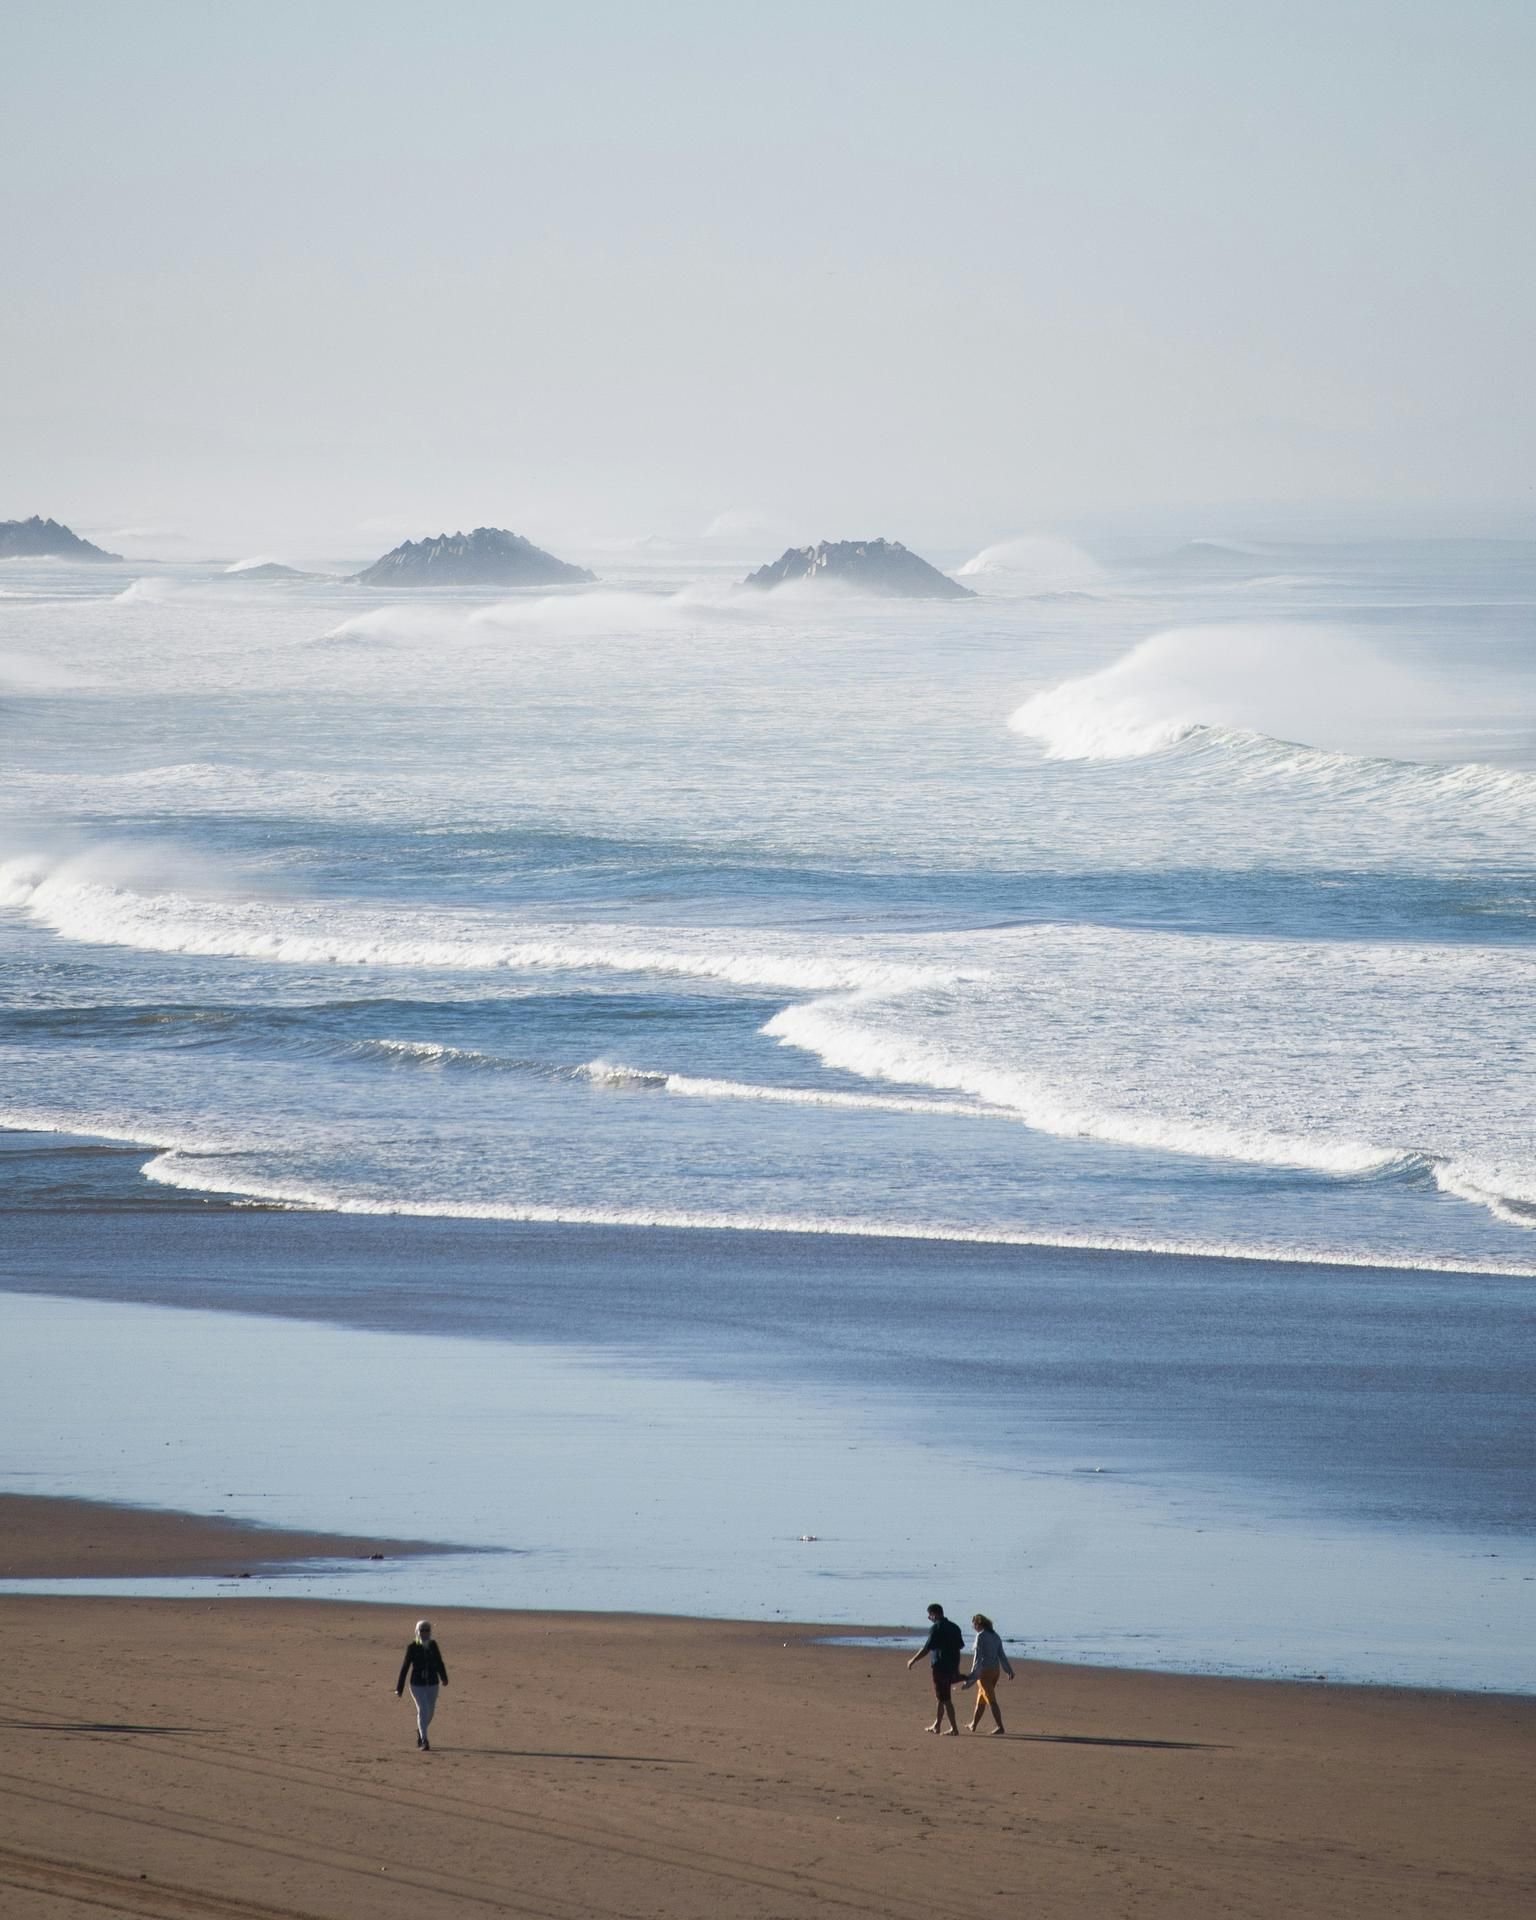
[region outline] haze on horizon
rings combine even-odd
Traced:
[[[1529,245],[1536,10],[1518,0],[1027,5],[577,4],[556,9],[468,0],[326,5],[8,0],[0,104],[8,208],[0,321],[0,517],[44,512],[138,552],[184,543],[372,555],[402,537],[493,521],[560,548],[652,535],[756,541],[877,534],[968,548],[1028,528],[1200,519],[1209,532],[1253,517],[1528,532],[1535,417],[1536,272]]]

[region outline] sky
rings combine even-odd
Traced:
[[[1536,253],[1529,244],[1536,177],[1536,6],[1529,0],[1246,0],[780,1],[602,0],[367,0],[0,0],[0,370],[0,517],[40,512],[135,543],[370,555],[406,536],[489,522],[567,547],[653,536],[765,542],[879,535],[970,547],[1026,529],[1159,520],[1210,533],[1263,514],[1507,532],[1536,527]]]

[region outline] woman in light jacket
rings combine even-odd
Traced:
[[[1000,1636],[995,1630],[991,1619],[982,1613],[972,1615],[975,1638],[971,1651],[971,1671],[960,1684],[967,1686],[976,1685],[978,1695],[969,1727],[970,1732],[977,1732],[985,1712],[989,1708],[995,1723],[993,1735],[1002,1735],[1005,1731],[998,1704],[997,1695],[1000,1671],[1012,1680],[1015,1676]]]
[[[417,1747],[425,1752],[430,1750],[428,1729],[436,1709],[440,1685],[448,1685],[448,1673],[438,1645],[432,1635],[431,1621],[423,1619],[417,1622],[414,1640],[407,1646],[396,1686],[397,1697],[402,1696],[408,1675],[417,1717]]]

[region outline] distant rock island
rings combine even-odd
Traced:
[[[276,561],[268,561],[245,565],[238,565],[226,568],[223,577],[235,582],[294,580],[308,580],[332,577],[300,570]]]
[[[954,581],[900,543],[883,540],[823,542],[818,545],[786,550],[780,559],[753,572],[743,585],[768,590],[793,581],[837,581],[861,592],[889,597],[926,598],[975,597],[969,589]]]
[[[461,532],[402,544],[355,577],[363,585],[389,587],[464,587],[487,586],[528,587],[591,583],[596,577],[586,569],[561,561],[511,531],[481,527],[466,535]]]
[[[120,561],[122,556],[107,552],[78,536],[68,527],[53,520],[34,515],[26,520],[0,521],[0,559],[48,557],[57,557],[96,562]]]

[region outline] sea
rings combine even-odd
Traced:
[[[0,1414],[0,1485],[450,1543],[476,1552],[308,1570],[297,1589],[400,1604],[590,1607],[901,1628],[936,1598],[1041,1658],[1420,1685],[1536,1691],[1536,541],[1222,539],[1027,537],[933,555],[974,598],[893,602],[832,590],[742,591],[743,556],[662,541],[582,553],[600,584],[548,593],[379,594],[340,578],[262,575],[228,562],[0,566],[0,1314],[10,1366]]]

